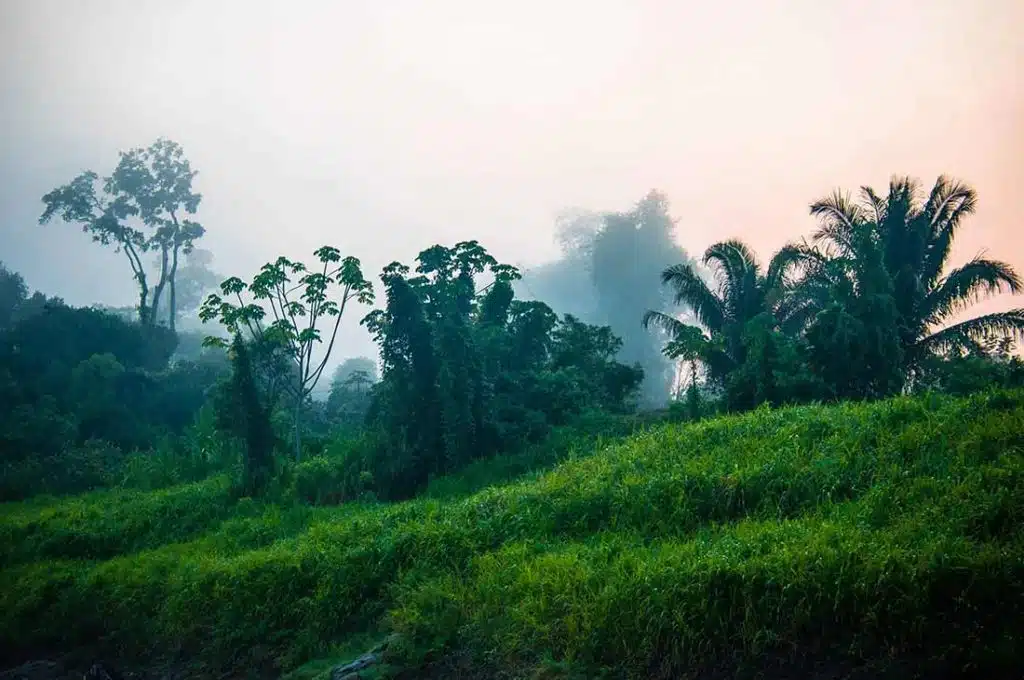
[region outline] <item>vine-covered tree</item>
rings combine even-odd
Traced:
[[[515,301],[512,284],[520,275],[515,268],[497,263],[476,241],[468,241],[451,247],[435,246],[419,253],[416,271],[398,262],[386,266],[381,276],[387,305],[363,319],[381,349],[382,375],[369,416],[383,437],[382,448],[373,459],[363,462],[379,487],[392,496],[408,496],[432,475],[445,473],[480,457],[519,446],[543,435],[551,428],[592,407],[626,411],[643,376],[642,370],[617,363],[614,358],[622,343],[608,328],[592,327],[568,316],[560,320],[545,303]],[[481,287],[476,280],[484,275],[491,280]]]
[[[244,445],[242,492],[246,495],[255,496],[264,491],[273,473],[273,452],[275,441],[270,414],[271,406],[266,403],[258,387],[253,368],[253,360],[247,344],[240,333],[235,333],[229,352],[232,368],[231,378],[219,394],[217,414],[220,427],[241,439]]]

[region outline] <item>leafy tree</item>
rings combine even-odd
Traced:
[[[363,278],[358,258],[342,256],[336,248],[324,245],[313,253],[319,263],[314,271],[304,265],[281,256],[274,262],[265,264],[249,285],[235,276],[221,283],[221,293],[208,296],[200,310],[200,318],[204,323],[216,319],[232,334],[248,332],[265,377],[289,395],[292,402],[295,459],[302,459],[301,427],[303,411],[329,359],[345,309],[350,301],[366,304],[373,302],[372,285]],[[329,340],[321,358],[314,358],[315,348],[323,343],[318,321],[332,319]],[[282,375],[279,360],[282,356],[291,361],[291,371]],[[227,343],[222,338],[209,337],[206,344],[223,346]],[[247,292],[250,298],[248,303],[242,294]]]
[[[764,403],[774,406],[813,400],[821,394],[822,387],[807,362],[807,351],[800,341],[781,332],[772,313],[763,312],[746,323],[743,334],[744,361],[727,377],[725,388],[728,406],[736,410],[748,410]]]
[[[437,245],[420,252],[415,276],[410,276],[410,268],[396,262],[385,268],[381,276],[387,300],[386,309],[373,311],[363,321],[380,345],[383,370],[382,407],[375,412],[386,428],[395,448],[409,457],[422,459],[424,463],[409,472],[408,488],[415,487],[421,479],[417,476],[451,469],[469,459],[484,433],[482,363],[474,337],[472,316],[477,296],[475,277],[488,271],[502,287],[520,275],[514,268],[497,263],[476,241],[467,241],[448,248]]]
[[[712,288],[691,263],[671,265],[662,272],[662,282],[674,290],[674,302],[689,309],[700,326],[689,324],[663,312],[648,309],[643,318],[643,326],[660,328],[670,336],[663,350],[670,358],[704,364],[711,380],[724,386],[728,376],[745,363],[750,345],[747,326],[756,319],[771,319],[772,329],[785,323],[786,319],[778,319],[789,283],[789,272],[800,260],[798,251],[791,247],[782,248],[771,260],[765,271],[750,250],[742,241],[731,240],[713,244],[704,253],[702,263],[711,268],[716,286]]]
[[[476,241],[468,241],[451,247],[435,246],[419,253],[415,274],[407,265],[392,262],[381,274],[387,305],[363,319],[380,347],[383,374],[367,417],[382,438],[379,451],[367,458],[354,458],[387,497],[409,496],[432,474],[443,474],[480,457],[517,447],[546,433],[549,428],[591,408],[626,409],[643,376],[642,370],[617,363],[614,359],[622,344],[609,328],[589,326],[567,315],[562,320],[543,302],[515,300],[512,284],[520,276],[517,269],[497,263]],[[481,287],[476,280],[485,275],[492,280]]]
[[[365,356],[349,357],[338,365],[332,375],[331,384],[331,390],[349,388],[364,391],[377,382],[377,366],[375,361]]]
[[[1024,336],[1024,308],[949,323],[976,300],[1005,290],[1017,294],[1023,289],[1021,279],[1008,263],[977,256],[959,268],[946,272],[951,246],[965,218],[975,211],[978,196],[971,187],[941,175],[926,196],[921,193],[919,183],[908,178],[894,177],[884,198],[869,187],[861,187],[858,201],[840,192],[811,204],[811,213],[821,221],[812,243],[802,248],[807,268],[805,283],[797,296],[808,310],[808,320],[836,303],[841,307],[822,320],[835,332],[843,325],[845,335],[869,333],[868,344],[897,345],[899,351],[885,350],[890,361],[878,363],[874,370],[888,375],[894,372],[913,378],[929,358],[950,350],[973,350],[990,335]],[[881,382],[896,390],[902,382],[884,376]],[[839,320],[841,312],[851,317],[849,322]]]
[[[64,307],[64,301],[56,297],[49,297],[42,293],[37,291],[29,295],[27,286],[21,274],[8,269],[0,261],[0,332],[11,329],[19,323],[52,307]]]
[[[87,171],[43,196],[45,208],[39,220],[42,225],[58,216],[65,222],[80,224],[94,241],[124,253],[139,289],[139,318],[144,325],[159,324],[159,309],[165,287],[169,286],[168,325],[174,330],[177,315],[176,278],[180,257],[190,252],[205,229],[190,218],[198,208],[202,196],[191,189],[195,174],[178,143],[160,138],[147,148],[137,148],[121,153],[118,165],[110,176],[102,178],[94,171]],[[144,258],[150,252],[158,254],[159,268],[155,283],[151,286]]]

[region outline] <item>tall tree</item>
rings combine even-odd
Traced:
[[[384,439],[377,455],[360,463],[390,498],[410,495],[433,474],[444,474],[474,459],[526,444],[587,409],[629,410],[643,371],[614,361],[622,343],[607,327],[595,328],[566,315],[562,320],[543,302],[514,300],[513,282],[520,276],[516,268],[497,263],[475,240],[450,247],[434,246],[419,253],[415,274],[407,265],[392,263],[381,273],[387,304],[362,320],[380,346],[382,377],[374,392],[369,421]],[[477,283],[484,275],[492,278],[485,286]]]
[[[556,238],[560,252],[560,259],[528,270],[518,288],[531,297],[548,303],[560,314],[569,313],[587,323],[607,325],[622,339],[621,361],[640,363],[646,375],[639,399],[645,407],[656,407],[669,398],[676,368],[659,350],[663,339],[642,330],[639,321],[639,310],[656,309],[673,312],[670,293],[652,282],[651,272],[659,272],[673,263],[690,262],[690,257],[674,240],[675,221],[670,214],[668,201],[662,193],[652,190],[630,209],[622,212],[600,212],[576,209],[564,211],[556,220]]]
[[[748,343],[744,341],[748,324],[764,314],[769,314],[777,325],[786,320],[776,318],[787,290],[791,270],[799,261],[799,251],[789,246],[779,251],[764,270],[748,246],[741,241],[731,240],[713,244],[704,253],[702,263],[712,270],[715,287],[711,287],[692,263],[675,264],[663,270],[661,280],[674,291],[674,303],[686,306],[700,326],[687,323],[662,311],[648,310],[643,317],[643,326],[659,328],[668,333],[670,339],[663,351],[670,357],[690,362],[699,361],[704,364],[712,380],[722,384],[728,374],[745,362]]]
[[[243,477],[243,493],[250,496],[257,496],[265,489],[273,471],[273,451],[275,440],[270,415],[271,407],[260,393],[253,369],[253,359],[248,346],[240,334],[236,333],[229,349],[232,367],[231,379],[217,395],[219,426],[238,437],[244,442]]]
[[[377,370],[376,363],[368,357],[350,357],[341,363],[335,370],[332,376],[325,411],[336,423],[351,427],[362,423],[370,404],[372,387],[377,381]]]
[[[639,322],[640,309],[668,309],[673,303],[666,291],[651,283],[651,273],[660,271],[674,263],[693,264],[687,254],[674,241],[675,222],[670,215],[668,199],[661,192],[651,191],[628,212],[605,214],[602,225],[590,243],[591,276],[596,292],[601,317],[597,322],[609,325],[622,339],[621,359],[627,363],[638,362],[645,372],[645,381],[641,394],[641,402],[648,407],[660,406],[668,399],[673,379],[673,369],[660,350],[660,339],[644,332]],[[581,240],[584,234],[573,234],[575,240]]]
[[[192,220],[202,197],[191,189],[195,174],[178,143],[161,138],[148,147],[122,152],[117,166],[110,176],[102,178],[94,171],[83,172],[67,184],[54,189],[43,196],[45,208],[39,220],[43,225],[57,215],[65,222],[80,224],[96,243],[113,246],[116,252],[124,252],[139,290],[139,318],[147,326],[159,323],[159,308],[165,287],[170,286],[170,299],[167,322],[173,331],[176,317],[176,277],[180,256],[189,253],[204,232],[203,226]],[[152,287],[144,257],[151,251],[158,255],[159,267],[155,283]]]
[[[309,269],[302,263],[281,256],[274,262],[265,264],[249,285],[235,276],[221,283],[221,294],[212,294],[203,302],[199,318],[204,322],[218,320],[233,335],[246,330],[257,347],[270,346],[270,352],[263,352],[273,361],[282,353],[291,360],[294,369],[281,385],[292,398],[295,457],[301,460],[301,430],[303,409],[316,386],[330,357],[345,310],[350,300],[367,305],[373,302],[372,285],[363,277],[359,260],[353,257],[342,257],[338,249],[325,245],[314,252],[318,263],[315,269]],[[315,348],[324,343],[318,322],[327,319],[330,330],[329,340],[321,358],[315,358]],[[206,344],[226,346],[227,342],[221,338],[209,337]],[[250,297],[248,302],[242,295],[247,292]]]
[[[975,190],[963,183],[941,175],[926,195],[918,182],[906,177],[894,177],[884,198],[869,187],[862,187],[857,201],[840,191],[811,205],[811,213],[821,221],[811,244],[802,248],[809,266],[802,295],[812,313],[824,310],[829,303],[842,305],[845,310],[868,307],[874,311],[874,319],[860,319],[862,331],[881,338],[888,334],[897,338],[901,373],[913,377],[930,357],[944,352],[976,349],[991,336],[1024,336],[1024,307],[953,322],[976,300],[1001,292],[1021,293],[1023,281],[1009,264],[978,255],[959,267],[946,271],[952,244],[966,217],[974,213],[978,202]],[[879,325],[887,323],[893,327],[890,332]]]
[[[224,278],[212,268],[213,255],[209,250],[194,248],[184,257],[184,261],[178,269],[175,279],[176,299],[175,303],[178,323],[182,321],[186,315],[195,315],[208,293],[217,290],[220,283]]]

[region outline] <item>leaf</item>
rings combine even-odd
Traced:
[[[220,288],[224,295],[236,295],[246,290],[247,286],[244,281],[237,277],[231,277],[222,282]]]
[[[316,250],[314,253],[318,260],[325,263],[334,262],[339,262],[341,259],[341,255],[339,250],[331,246],[327,246],[325,245]]]

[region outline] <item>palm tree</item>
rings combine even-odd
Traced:
[[[674,303],[688,307],[699,326],[688,323],[662,312],[650,310],[644,314],[643,323],[645,329],[653,326],[667,333],[670,338],[663,351],[670,358],[691,362],[697,361],[705,365],[711,379],[720,382],[745,360],[743,334],[748,322],[767,312],[779,323],[778,315],[790,284],[789,273],[792,266],[802,261],[803,252],[795,246],[788,246],[776,253],[765,272],[749,247],[739,240],[729,240],[711,245],[703,255],[702,264],[711,268],[715,284],[713,290],[692,264],[679,264],[668,267],[662,272],[661,281],[674,289]]]
[[[953,271],[945,272],[952,244],[964,218],[976,211],[977,193],[964,183],[940,175],[927,197],[922,196],[919,183],[907,177],[894,177],[884,198],[869,187],[862,187],[857,202],[840,192],[811,204],[810,212],[821,221],[812,243],[798,247],[807,272],[790,304],[801,309],[802,321],[807,322],[828,303],[848,304],[851,300],[873,294],[885,294],[892,298],[904,371],[912,375],[928,356],[951,351],[976,350],[991,336],[1024,336],[1024,308],[989,314],[950,324],[951,320],[977,300],[1004,291],[1020,293],[1023,281],[1009,264],[979,255]]]

